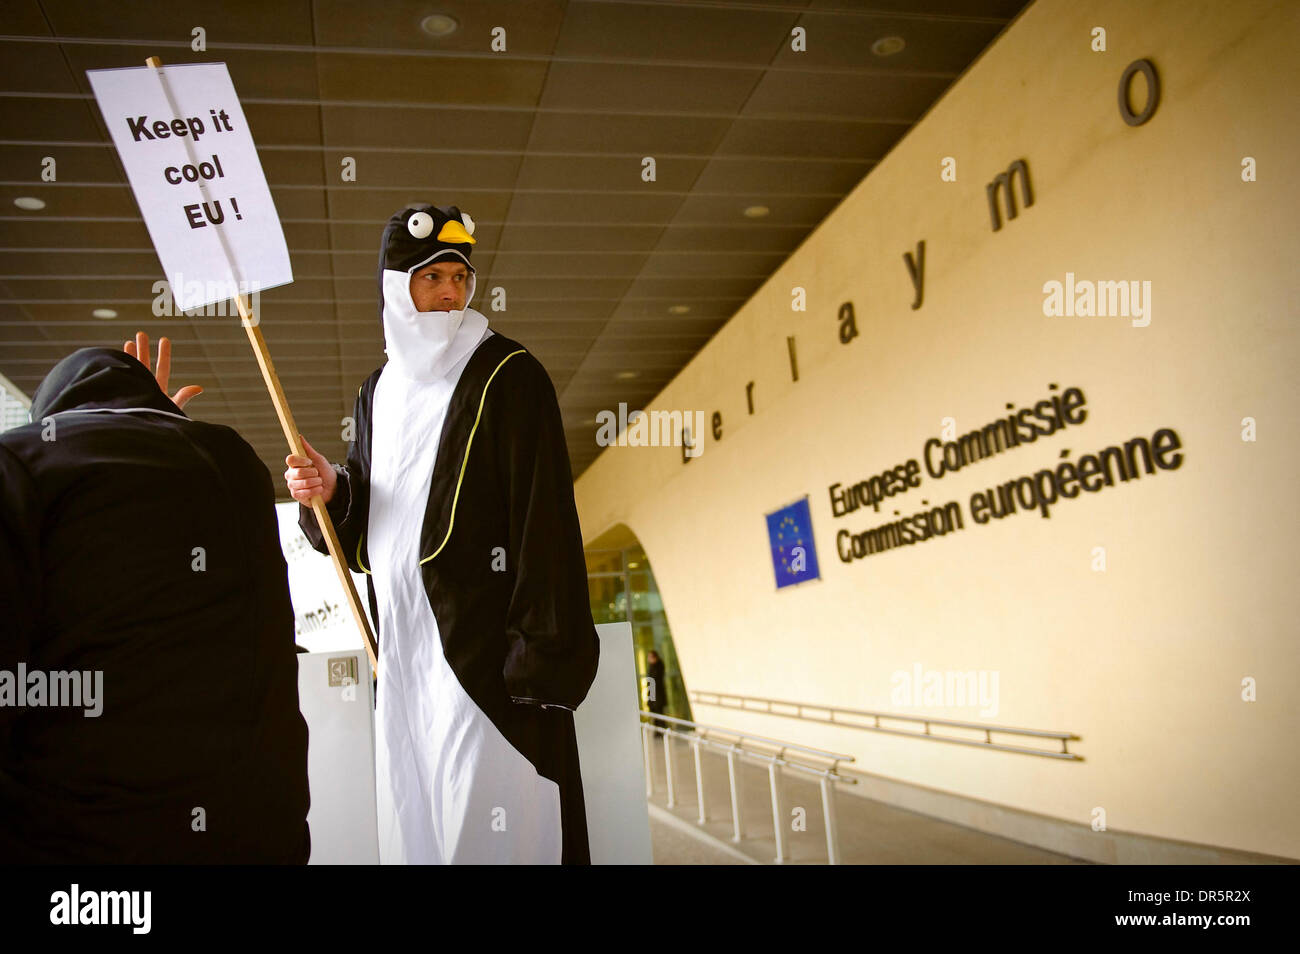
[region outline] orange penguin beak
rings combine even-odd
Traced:
[[[467,232],[459,220],[449,219],[440,230],[436,240],[453,244],[476,244],[476,240]]]

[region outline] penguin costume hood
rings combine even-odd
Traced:
[[[380,311],[388,359],[404,377],[422,382],[442,377],[466,353],[460,341],[478,341],[487,327],[487,318],[469,306],[475,293],[476,275],[470,256],[475,241],[473,219],[454,205],[445,208],[424,204],[411,205],[393,214],[385,228],[381,244],[379,268]],[[411,274],[427,265],[442,260],[461,260],[469,270],[464,310],[418,312],[410,292]]]

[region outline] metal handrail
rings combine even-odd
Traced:
[[[938,741],[1063,760],[1082,761],[1083,757],[1068,751],[1068,740],[1079,740],[1079,735],[1064,731],[1030,729],[923,716],[916,716],[772,699],[761,697],[703,691],[690,691],[691,700],[704,704],[750,712],[779,715],[827,724],[914,738]],[[1060,740],[1061,753],[1024,746],[993,742],[992,733],[1007,734]],[[985,732],[984,741],[932,734],[930,726],[945,726]],[[925,729],[921,732],[909,731],[880,725],[881,720],[921,723]],[[834,718],[837,713],[874,720],[874,725],[866,725]],[[830,718],[820,718],[804,713],[808,709],[825,711]],[[794,713],[773,710],[772,705],[785,706],[795,709]],[[745,704],[750,701],[762,704],[765,708],[756,708]],[[739,705],[727,703],[728,699],[737,701]]]
[[[722,727],[655,713],[641,709],[641,715],[663,721],[733,736],[741,740],[751,740],[775,747],[783,751],[788,749],[801,751],[832,762],[855,761],[855,757],[848,754],[792,743],[750,733],[742,733]]]
[[[856,761],[854,756],[806,746],[651,712],[639,710],[649,721],[642,722],[647,798],[654,794],[654,776],[651,755],[651,732],[663,734],[668,809],[676,806],[670,740],[676,737],[691,743],[695,768],[699,824],[709,820],[700,754],[701,746],[722,750],[727,758],[733,833],[732,841],[742,841],[741,813],[736,771],[736,759],[766,763],[768,769],[777,864],[785,861],[785,821],[782,803],[781,771],[783,767],[817,777],[820,788],[825,821],[828,858],[829,864],[838,864],[840,859],[834,801],[834,782],[856,785],[858,779],[838,773],[838,763]],[[832,762],[829,768],[805,764],[787,757],[787,749]],[[744,748],[746,740],[777,748],[776,755]],[[732,741],[710,738],[709,732],[730,736]],[[697,731],[682,731],[665,723],[689,727]]]

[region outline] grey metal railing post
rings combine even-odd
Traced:
[[[734,745],[726,754],[728,765],[728,772],[730,785],[731,807],[733,822],[733,833],[732,840],[739,843],[743,838],[740,804],[740,792],[737,780],[736,752]]]
[[[649,799],[653,794],[653,772],[652,749],[653,741],[651,733],[652,725],[643,723],[642,728],[643,753],[646,782],[646,794]]]
[[[838,832],[835,812],[833,784],[829,776],[823,776],[820,780],[821,793],[824,815],[828,856],[828,864],[837,865],[841,862],[838,846]]]
[[[692,742],[694,765],[695,769],[698,810],[698,824],[704,824],[707,820],[705,797],[705,791],[702,771],[699,738],[694,738]]]
[[[780,764],[776,761],[771,761],[768,766],[770,784],[776,854],[775,863],[782,864],[785,860],[785,835],[784,828],[785,820],[781,802],[780,771]]]
[[[674,779],[670,745],[672,733],[670,729],[665,729],[663,736],[664,756],[665,760],[667,795],[666,807],[671,808],[675,807],[675,798]]]

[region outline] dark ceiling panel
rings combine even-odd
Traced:
[[[603,158],[599,157],[530,157],[521,164],[517,188],[554,190],[599,192],[601,188],[631,191],[687,191],[706,164],[704,159],[665,158],[655,163],[655,181],[642,180],[642,162],[640,157]],[[594,196],[587,201],[598,202],[599,198]]]
[[[804,157],[833,165],[842,165],[844,160],[877,160],[895,144],[908,127],[902,123],[838,122],[794,119],[777,120],[743,117],[734,121],[717,149],[718,156],[757,157]]]
[[[0,129],[6,139],[39,141],[57,145],[63,141],[82,142],[100,139],[100,128],[84,102],[76,99],[44,99],[36,101],[14,98],[0,99]]]
[[[680,154],[703,156],[710,154],[728,128],[731,121],[717,118],[598,115],[583,115],[575,113],[546,113],[537,115],[528,144],[529,151],[570,153],[593,152],[616,154],[637,158],[647,155],[674,156]]]
[[[260,0],[133,0],[128,3],[107,3],[102,0],[41,0],[41,7],[57,35],[71,37],[183,40],[188,47],[195,26],[205,29],[208,43],[310,44],[312,40],[311,3],[307,0],[277,0],[273,3]]]
[[[780,193],[796,182],[801,191],[816,194],[846,195],[864,176],[875,162],[847,163],[806,163],[795,160],[775,160],[749,161],[716,157],[707,164],[696,182],[696,188],[708,192],[719,192],[753,196],[756,202],[765,202],[765,194]]]
[[[913,17],[882,15],[846,16],[832,12],[822,13],[809,11],[799,18],[799,25],[807,30],[806,51],[796,53],[787,43],[774,63],[781,67],[850,68],[903,72],[912,70],[945,72],[954,77],[988,45],[1004,24],[997,21],[941,20],[918,21]],[[893,36],[903,37],[906,45],[900,52],[886,57],[878,57],[870,51],[875,40]]]
[[[125,252],[98,248],[94,253],[54,254],[43,251],[27,251],[24,246],[14,250],[3,251],[0,261],[0,267],[6,275],[34,276],[67,274],[72,260],[85,274],[106,275],[161,275],[161,270],[156,253],[151,248],[138,252]]]
[[[590,339],[605,324],[617,301],[616,294],[623,286],[605,285],[588,286],[585,282],[577,286],[581,295],[589,297],[579,298],[564,295],[562,287],[552,284],[551,289],[556,297],[547,301],[536,296],[546,294],[549,289],[522,288],[522,292],[533,292],[532,298],[521,294],[510,296],[508,309],[503,312],[488,312],[491,320],[502,324],[523,325],[537,329],[539,334],[584,334]]]
[[[867,119],[916,121],[951,83],[955,77],[913,76],[902,74],[780,71],[767,73],[760,81],[746,107],[746,112],[796,114],[803,112],[843,116],[847,109]]]
[[[633,68],[620,64],[552,63],[541,104],[545,107],[612,112],[619,114],[646,112],[651,114],[703,112],[736,113],[763,73],[763,69],[713,69],[690,66],[640,66]]]
[[[748,221],[744,216],[745,209],[757,203],[751,197],[720,195],[691,195],[684,198],[673,222],[679,226],[698,224],[719,224],[728,225]],[[765,223],[786,224],[815,227],[838,203],[843,196],[813,197],[779,194],[761,197],[758,201],[768,209],[768,214],[761,220]]]
[[[739,288],[748,288],[764,280],[768,274],[759,267],[745,262],[744,267],[728,272],[721,264],[704,276],[693,276],[681,273],[655,274],[640,274],[628,288],[625,303],[652,299],[683,298],[688,302],[705,301],[717,297],[730,298],[736,295]]]
[[[398,104],[356,106],[330,104],[320,108],[324,119],[325,141],[334,149],[359,147],[373,149],[453,149],[521,152],[526,146],[533,117],[532,111],[445,109]]]
[[[658,250],[689,252],[699,250],[716,241],[729,249],[752,251],[775,251],[787,255],[812,230],[812,226],[786,226],[737,222],[738,223],[680,226],[664,231],[656,246]]]
[[[322,46],[363,47],[369,48],[482,52],[487,50],[493,27],[503,27],[506,32],[507,52],[546,56],[553,50],[566,5],[562,0],[529,0],[525,4],[514,0],[442,0],[434,7],[424,0],[386,0],[366,5],[360,16],[356,0],[314,0],[316,42]],[[420,24],[427,15],[434,12],[451,16],[459,21],[459,29],[451,36],[436,38],[422,31]]]
[[[329,216],[324,190],[290,190],[272,187],[272,198],[278,215],[284,220],[303,219],[317,219],[324,220]],[[295,264],[295,275],[299,274],[296,261]]]
[[[271,144],[277,147],[310,146],[315,152],[299,152],[303,161],[320,161],[320,146],[322,142],[322,129],[318,111],[297,106],[251,103],[242,106],[255,142]]]
[[[23,194],[32,195],[31,188],[61,189],[40,179],[44,157],[52,156],[56,159],[57,182],[99,182],[125,186],[125,181],[111,144],[79,145],[52,142],[47,138],[34,145],[7,145],[0,148],[0,180],[32,182]],[[12,132],[6,125],[4,135],[13,136]]]
[[[79,88],[68,72],[60,46],[52,43],[0,42],[0,81],[7,92],[76,93]],[[12,28],[7,22],[3,25],[5,33],[9,35]],[[28,102],[28,110],[39,111],[34,103]],[[6,137],[11,136],[6,125]]]
[[[766,67],[797,21],[798,13],[783,9],[745,11],[741,17],[736,10],[718,6],[702,6],[670,3],[614,4],[579,2],[572,4],[554,53],[559,57],[596,55],[638,60],[704,62]]]
[[[491,284],[500,284],[508,288],[512,298],[566,299],[572,296],[597,297],[619,296],[638,268],[643,255],[607,254],[601,251],[589,251],[578,254],[555,254],[549,248],[544,251],[510,252],[498,253],[499,277],[494,274]]]
[[[59,187],[56,182],[26,185],[0,186],[0,218],[8,218],[23,222],[40,219],[47,221],[58,218],[87,217],[114,219],[126,217],[135,220],[139,218],[138,206],[130,189],[126,185],[73,189]],[[47,206],[38,213],[20,211],[12,202],[19,197],[36,197],[45,202]],[[58,160],[58,170],[61,176],[68,171],[62,160]],[[29,176],[32,168],[39,169],[39,163],[35,163],[25,171]],[[73,229],[76,225],[66,224],[65,229]]]
[[[262,141],[258,141],[260,159],[268,182],[274,194],[278,187],[309,187],[316,190],[323,190],[326,181],[323,163],[320,159],[296,150],[267,149],[262,147]]]
[[[0,247],[77,248],[111,247],[126,248],[151,248],[150,240],[143,220],[136,218],[130,221],[80,221],[73,223],[55,221],[30,213],[17,222],[12,217],[0,222]]]
[[[38,0],[6,0],[4,10],[4,32],[11,35],[38,36],[50,35],[51,32],[44,13]]]
[[[98,275],[88,269],[89,264],[84,258],[70,257],[66,261],[66,268],[61,274],[36,277],[8,278],[5,282],[11,294],[19,301],[63,301],[71,295],[83,299],[95,299],[106,304],[112,302],[149,303],[152,299],[152,283],[162,277],[118,277]]]
[[[515,192],[510,208],[512,219],[523,224],[530,224],[551,222],[631,223],[666,222],[683,200],[679,195],[657,194],[647,189],[634,192],[605,193],[598,195],[584,194],[580,198],[571,193],[535,193]]]
[[[809,0],[809,10],[833,10],[840,13],[864,14],[873,15],[884,12],[908,15],[909,20],[920,21],[937,17],[959,17],[1002,22],[1010,21],[1026,4],[1023,0]]]
[[[535,225],[509,225],[502,232],[498,248],[502,253],[544,248],[549,252],[566,252],[583,253],[590,252],[643,251],[655,243],[664,229],[659,225],[571,225],[539,223]],[[580,273],[583,269],[581,255],[575,255],[572,263],[571,271]]]
[[[356,162],[356,191],[363,191],[370,185],[386,187],[403,186],[402,192],[426,193],[428,189],[445,190],[464,188],[509,190],[513,185],[520,162],[518,156],[477,156],[455,153],[372,152],[353,155]],[[344,186],[339,173],[341,168],[342,150],[331,149],[327,161],[331,186]],[[307,155],[319,162],[319,157]]]
[[[326,100],[373,101],[413,103],[430,101],[484,106],[489,105],[532,106],[544,81],[547,67],[544,62],[507,59],[494,60],[477,57],[430,57],[332,53],[321,55],[319,60],[321,95]]]

